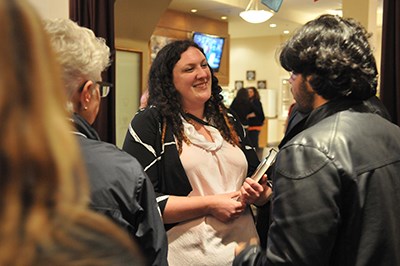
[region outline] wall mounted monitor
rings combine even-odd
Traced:
[[[208,63],[212,69],[216,72],[218,72],[220,67],[223,50],[225,39],[224,37],[223,37],[212,35],[207,34],[199,32],[194,32],[193,35],[193,41],[197,44],[203,49],[207,59]]]

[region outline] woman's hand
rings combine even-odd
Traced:
[[[267,177],[265,174],[262,179],[260,184],[256,182],[252,179],[250,178],[246,178],[240,190],[241,193],[240,198],[243,203],[248,204],[254,204],[258,206],[261,206],[265,204],[269,200],[272,195],[272,190],[267,184]]]
[[[253,111],[252,113],[249,113],[246,117],[247,119],[251,118],[256,117],[256,115]]]
[[[164,223],[168,224],[181,222],[205,216],[210,215],[223,222],[229,222],[239,217],[243,212],[247,206],[247,205],[238,199],[240,195],[240,191],[236,191],[230,193],[214,195],[200,196],[174,196],[170,195],[163,213],[163,219]]]
[[[240,195],[239,191],[234,192],[223,194],[207,196],[207,200],[211,201],[208,205],[210,215],[211,215],[222,222],[228,222],[233,220],[237,218],[242,214],[246,207],[246,204],[241,201],[236,200]]]

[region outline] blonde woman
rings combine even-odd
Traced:
[[[0,136],[0,265],[142,265],[141,257],[128,236],[105,218],[88,210],[88,187],[77,145],[66,117],[65,100],[58,66],[55,62],[47,36],[43,30],[41,20],[30,5],[25,0],[2,0],[0,4],[0,34],[2,38],[0,46]]]

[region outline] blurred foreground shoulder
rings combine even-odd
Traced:
[[[52,232],[52,239],[49,243],[45,242],[38,247],[39,255],[36,261],[35,265],[56,265],[61,266],[66,265],[71,266],[75,265],[84,266],[94,265],[99,266],[123,266],[127,265],[139,266],[146,265],[143,257],[135,243],[131,239],[127,233],[118,227],[105,217],[94,212],[85,210],[78,213],[72,218],[57,218],[55,222],[55,226]]]

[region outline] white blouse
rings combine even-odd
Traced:
[[[258,238],[253,219],[249,207],[240,217],[228,223],[224,223],[211,216],[207,216],[180,223],[167,232],[169,245],[168,258],[169,265],[231,265],[234,258],[234,250],[239,242],[249,242],[251,238]],[[246,176],[248,166],[245,156],[239,147],[232,145],[224,140],[217,129],[211,126],[205,126],[212,136],[213,142],[208,141],[205,137],[196,131],[193,125],[183,120],[185,133],[191,142],[191,146],[183,143],[182,152],[180,158],[193,190],[188,196],[201,196],[227,193],[239,190]]]

